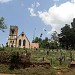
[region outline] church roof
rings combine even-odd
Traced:
[[[20,35],[24,36],[25,34],[25,36],[29,43],[30,43],[30,42],[24,32],[23,32],[17,37],[18,39]]]

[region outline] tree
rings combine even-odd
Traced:
[[[59,40],[61,40],[61,44],[63,48],[67,47],[65,48],[68,49],[70,44],[70,40],[69,42],[70,38],[70,31],[71,33],[70,25],[66,24],[65,25],[62,29],[61,27],[61,32],[62,38]]]
[[[75,28],[75,19],[74,17],[73,22],[71,22],[71,25],[74,30]]]
[[[66,24],[65,25],[62,29],[61,27],[61,33],[59,35],[59,41],[61,45],[62,48],[66,48],[67,49],[72,48],[70,49],[75,49],[75,19],[74,17],[73,22],[71,22],[71,28],[70,25]]]
[[[49,44],[48,37],[44,37],[46,38],[42,40],[41,45],[42,48],[49,48]]]
[[[51,36],[50,47],[52,50],[58,48],[58,33],[55,31],[54,31]]]
[[[2,16],[0,19],[0,31],[1,29],[4,33],[4,29],[7,29],[7,27],[5,23],[4,22],[4,18]]]
[[[50,40],[46,37],[45,39],[42,39],[38,37],[37,37],[31,42],[35,43],[39,43],[41,49],[42,48],[49,48],[49,41],[47,40]]]
[[[51,39],[54,41],[58,41],[58,33],[55,31],[54,31],[51,36]]]
[[[43,40],[41,38],[37,37],[31,42],[35,43],[39,43]]]
[[[33,41],[32,39],[32,43],[39,43],[39,44],[41,48],[41,45],[42,39],[38,37],[36,37]]]

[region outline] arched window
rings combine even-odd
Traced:
[[[24,38],[23,43],[24,48],[26,44],[26,40]]]
[[[19,41],[19,46],[21,46],[21,38]]]

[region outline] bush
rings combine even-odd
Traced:
[[[9,63],[10,61],[10,54],[4,51],[0,51],[0,63]]]
[[[2,49],[0,46],[0,51],[4,51],[5,50],[4,46]]]
[[[23,53],[21,56],[21,63],[25,69],[25,67],[30,67],[30,63],[31,53]]]
[[[13,52],[11,56],[10,64],[10,68],[11,70],[15,68],[17,68],[18,70],[20,63],[20,59],[21,61],[19,54],[19,52]]]

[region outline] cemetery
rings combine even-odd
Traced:
[[[2,49],[4,50],[0,49],[0,73],[4,73],[8,74],[12,73],[16,74],[14,73],[18,74],[22,74],[21,70],[22,70],[24,74],[28,72],[29,75],[29,72],[28,71],[33,70],[30,72],[32,72],[31,75],[35,75],[32,73],[35,73],[37,75],[39,74],[42,75],[44,71],[45,70],[49,72],[45,73],[45,75],[49,74],[50,75],[59,75],[55,73],[64,73],[64,74],[68,72],[69,71],[70,73],[70,69],[75,69],[74,64],[75,66],[74,62],[70,62],[75,60],[75,51],[71,50],[72,51],[68,50],[60,50],[62,51],[58,50],[58,52],[56,49],[52,50],[52,49],[49,50],[49,54],[48,55],[46,49],[39,49],[35,51],[34,49],[29,49],[13,48],[9,48],[5,47],[7,48]],[[38,72],[37,70],[42,70],[42,72]],[[32,69],[36,68],[36,70],[34,70]],[[70,53],[72,53],[72,57],[71,55]],[[27,69],[29,70],[27,71],[24,70],[28,70]]]

